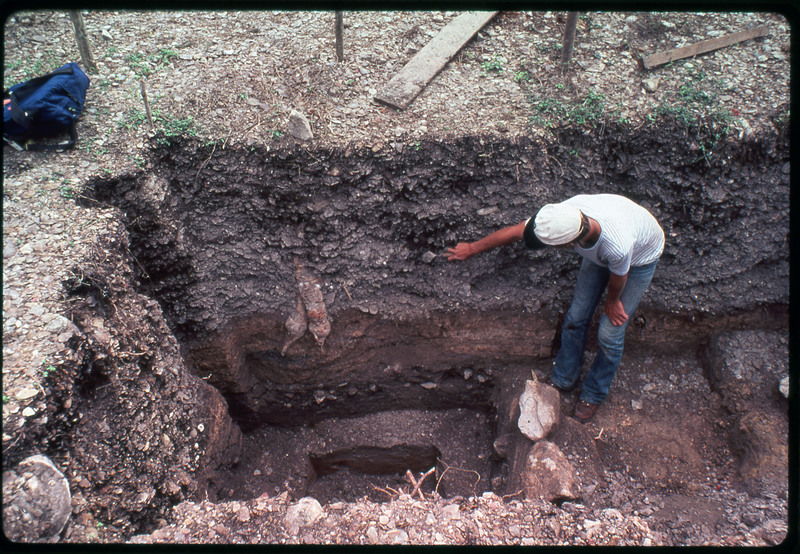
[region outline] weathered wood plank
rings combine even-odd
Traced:
[[[465,12],[455,18],[399,71],[374,98],[376,101],[398,109],[405,109],[456,53],[485,25],[499,12]]]
[[[649,69],[679,59],[685,58],[708,52],[751,39],[768,35],[768,26],[760,26],[754,28],[724,36],[699,42],[695,44],[655,54],[642,58],[645,69]]]

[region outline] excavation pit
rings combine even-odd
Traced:
[[[556,330],[570,299],[577,263],[574,254],[555,250],[532,252],[518,244],[459,263],[447,261],[443,251],[460,240],[474,240],[502,226],[526,220],[540,205],[581,193],[614,192],[646,205],[661,223],[669,240],[657,274],[628,334],[628,357],[694,351],[711,335],[727,328],[784,329],[788,286],[788,196],[784,187],[767,184],[788,182],[781,155],[759,144],[728,145],[711,164],[686,146],[685,130],[672,126],[650,134],[609,129],[603,139],[568,131],[553,145],[522,137],[508,142],[467,137],[450,142],[424,142],[411,148],[397,144],[383,150],[225,149],[188,142],[155,151],[144,172],[89,183],[88,202],[119,207],[126,221],[135,287],[158,302],[190,372],[223,394],[231,417],[244,434],[242,452],[233,465],[207,475],[206,489],[213,499],[242,499],[289,490],[294,496],[311,495],[332,502],[368,497],[384,501],[403,482],[406,469],[418,476],[436,466],[423,491],[467,497],[488,490],[507,492],[507,462],[491,446],[512,428],[515,400],[533,370],[542,378],[558,341]]]
[[[218,499],[244,500],[265,493],[276,495],[287,489],[294,497],[312,496],[322,503],[353,502],[365,497],[378,502],[390,500],[395,492],[411,484],[406,471],[411,471],[415,479],[435,468],[419,488],[425,493],[435,491],[442,496],[471,496],[489,490],[493,471],[491,446],[492,422],[486,414],[465,409],[435,410],[406,410],[381,411],[358,417],[325,419],[308,426],[282,426],[266,425],[245,435],[242,459],[236,469],[211,486]]]

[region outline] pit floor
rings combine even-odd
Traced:
[[[376,502],[389,501],[390,495],[404,487],[410,491],[409,484],[401,473],[387,474],[367,473],[345,468],[324,476],[316,476],[308,454],[324,454],[359,446],[387,447],[405,443],[417,446],[435,446],[441,453],[438,476],[433,474],[425,480],[422,490],[429,492],[438,487],[437,492],[443,496],[468,496],[478,494],[490,489],[492,422],[485,413],[463,409],[437,411],[407,410],[393,410],[351,418],[330,418],[308,426],[287,427],[265,426],[245,435],[241,461],[218,482],[209,487],[209,497],[215,494],[218,500],[248,500],[264,494],[275,495],[287,490],[293,498],[312,496],[322,503],[356,501],[365,497]],[[417,471],[414,478],[419,478],[421,471]]]

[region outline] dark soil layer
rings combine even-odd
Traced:
[[[573,253],[553,250],[533,253],[520,244],[460,263],[447,262],[442,250],[460,240],[474,240],[499,227],[525,220],[541,205],[580,193],[610,192],[626,195],[650,209],[665,229],[667,244],[660,266],[630,332],[630,344],[670,350],[677,342],[696,347],[711,330],[741,326],[783,328],[788,302],[788,149],[784,130],[776,138],[718,145],[711,156],[697,148],[711,139],[666,121],[639,129],[604,128],[601,137],[566,130],[557,144],[465,138],[453,143],[424,142],[401,151],[226,150],[186,143],[157,152],[146,173],[92,184],[92,194],[98,201],[118,205],[126,212],[141,290],[158,299],[191,367],[226,396],[235,419],[246,428],[399,408],[454,408],[487,403],[491,383],[463,380],[462,372],[549,355],[554,346],[553,331],[570,298],[577,265]],[[319,286],[318,318],[325,326],[325,336],[315,336],[312,320],[303,337],[291,337],[290,320],[297,312],[304,285]],[[441,386],[398,395],[399,384],[429,381]]]

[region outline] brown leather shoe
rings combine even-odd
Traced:
[[[588,422],[595,414],[599,406],[599,404],[590,403],[582,400],[580,400],[577,404],[574,411],[573,417],[582,423]]]

